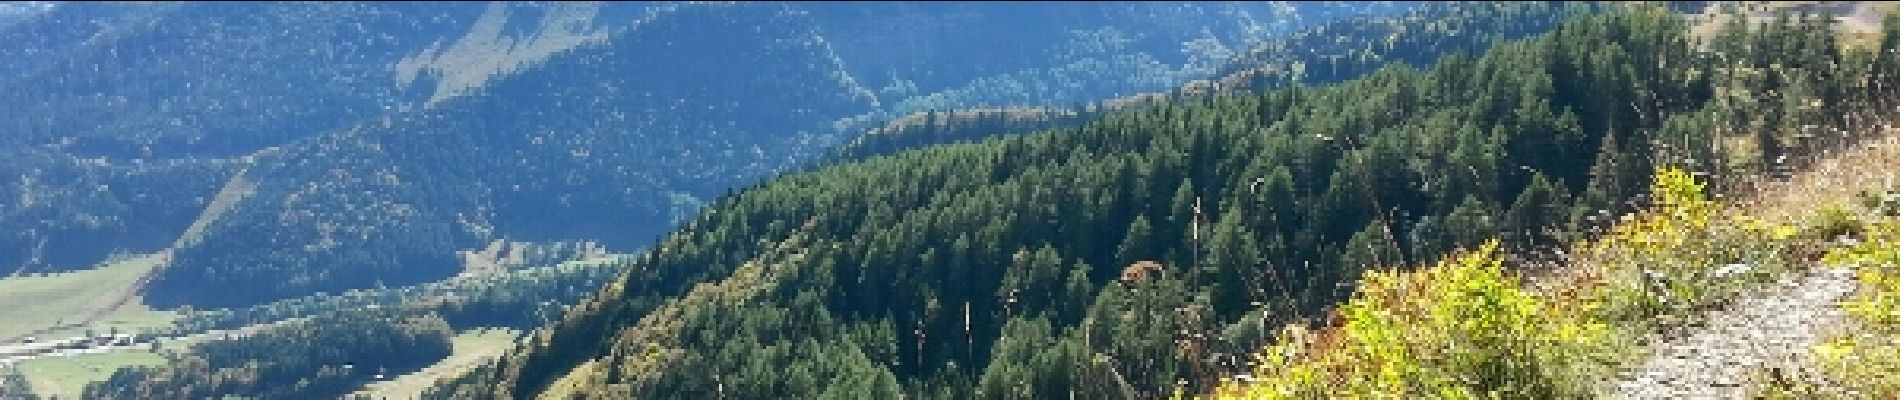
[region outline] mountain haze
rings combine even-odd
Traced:
[[[1167,88],[1223,65],[1220,48],[1240,48],[1357,6],[1234,3],[1057,5],[895,4],[865,8],[823,4],[583,3],[554,4],[252,3],[236,6],[202,3],[65,3],[4,29],[8,89],[8,147],[28,153],[1,167],[26,178],[9,187],[18,202],[0,213],[15,233],[0,248],[0,265],[10,271],[45,272],[85,268],[111,255],[170,250],[173,256],[153,290],[155,304],[239,305],[315,292],[440,280],[463,267],[458,250],[480,249],[495,240],[526,243],[599,242],[616,251],[633,252],[724,191],[806,163],[849,135],[895,115],[932,108],[1068,104]],[[456,126],[456,146],[426,142]],[[1383,4],[1372,12],[1398,10],[1401,4]],[[415,150],[391,155],[382,146]],[[595,209],[618,217],[598,220]]]
[[[0,2],[0,177],[0,398],[1205,398],[1642,398],[1646,397],[1881,398],[1900,393],[1900,302],[1900,199],[1891,163],[1900,61],[1900,7],[1874,2],[1217,2],[1183,3],[790,2],[160,3]]]

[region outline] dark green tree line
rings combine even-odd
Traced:
[[[1198,392],[1240,365],[1270,327],[1323,316],[1364,270],[1410,265],[1496,235],[1521,254],[1561,242],[1594,222],[1625,212],[1656,163],[1687,164],[1691,153],[1744,160],[1798,154],[1808,147],[1774,138],[1775,148],[1734,149],[1677,137],[1702,124],[1735,138],[1738,121],[1705,119],[1720,115],[1821,124],[1867,106],[1849,100],[1822,116],[1799,107],[1721,100],[1721,94],[1805,85],[1816,96],[1879,98],[1869,81],[1821,71],[1839,65],[1821,20],[1789,21],[1781,34],[1745,33],[1743,56],[1780,60],[1774,80],[1711,74],[1727,62],[1694,47],[1683,19],[1658,7],[1635,6],[1566,23],[1547,35],[1498,46],[1482,55],[1450,57],[1426,70],[1396,64],[1339,85],[1190,98],[1110,114],[1080,127],[909,151],[787,176],[725,197],[632,266],[627,276],[567,315],[532,347],[444,387],[433,396],[529,397],[548,389],[581,396],[707,397],[738,388],[762,397],[877,396],[895,390],[921,397],[1157,397],[1178,389]],[[801,372],[751,366],[763,356]],[[716,293],[743,301],[680,301]],[[551,387],[556,378],[581,385]]]

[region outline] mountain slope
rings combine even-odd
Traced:
[[[33,154],[0,165],[0,172],[85,169],[95,164],[178,171],[107,179],[94,174],[12,182],[17,199],[70,198],[74,201],[0,203],[0,225],[15,233],[0,240],[0,271],[83,269],[114,253],[155,253],[166,243],[219,246],[217,251],[181,248],[178,273],[246,279],[240,270],[262,262],[317,268],[306,278],[261,272],[263,297],[204,302],[215,307],[349,288],[381,279],[397,283],[445,277],[458,250],[479,248],[491,241],[604,241],[618,251],[635,251],[714,195],[813,159],[843,136],[909,110],[965,104],[1033,105],[1092,101],[1098,96],[1168,87],[1211,70],[1217,59],[1183,53],[1189,46],[1239,48],[1303,24],[1347,14],[1347,4],[1293,5],[1238,3],[1005,7],[973,4],[846,7],[817,4],[508,4],[254,3],[237,6],[203,3],[121,4],[72,3],[0,28],[1,70],[0,86],[20,95],[0,100],[5,146]],[[534,163],[488,176],[451,175],[408,182],[422,187],[323,196],[314,188],[376,178],[402,165],[460,155],[419,154],[411,161],[391,161],[350,144],[435,130],[403,120],[450,121],[498,143],[464,142],[464,152]],[[231,211],[192,229],[194,214],[242,169],[261,192],[227,205]],[[389,218],[381,202],[439,200],[443,204],[411,204],[422,214],[397,217],[424,233],[336,234]],[[594,160],[552,161],[536,136],[572,150],[602,147]],[[584,210],[609,203],[631,222],[604,224]],[[732,29],[667,38],[698,22]],[[955,63],[994,51],[999,43],[1010,43],[1010,56]],[[598,77],[616,87],[596,89],[566,75]],[[476,199],[487,190],[551,192]],[[394,258],[415,263],[414,273],[392,271]],[[507,109],[492,116],[466,110],[505,104]],[[715,57],[686,50],[713,47],[731,51]],[[289,219],[287,233],[257,228]],[[650,152],[618,159],[604,155],[630,149]],[[534,95],[538,103],[483,98]],[[897,25],[934,27],[904,32],[888,30]],[[1390,12],[1405,6],[1392,2],[1370,12]],[[779,99],[751,99],[757,93],[787,94]],[[604,76],[595,65],[631,75]],[[133,192],[134,199],[97,189]],[[901,42],[904,57],[887,50]],[[786,99],[814,100],[810,108]],[[342,273],[361,262],[362,273]],[[359,158],[350,164],[324,158]]]
[[[1262,348],[1258,365],[1226,382],[1216,395],[1225,398],[1300,398],[1368,396],[1673,398],[1677,397],[1854,398],[1891,396],[1895,385],[1878,377],[1894,370],[1880,355],[1892,352],[1891,287],[1878,287],[1892,263],[1892,173],[1893,131],[1892,72],[1900,66],[1900,17],[1889,17],[1878,47],[1838,46],[1842,21],[1784,14],[1762,24],[1728,24],[1717,31],[1691,70],[1714,71],[1717,97],[1696,114],[1678,114],[1664,125],[1693,127],[1662,137],[1715,138],[1720,144],[1693,158],[1664,151],[1648,155],[1659,167],[1642,212],[1620,218],[1598,234],[1579,238],[1554,256],[1515,272],[1497,269],[1505,260],[1489,247],[1412,271],[1397,269],[1368,274],[1340,317],[1314,327],[1289,326],[1275,344]],[[1762,148],[1787,149],[1753,168],[1737,168],[1728,161],[1755,162]],[[1670,28],[1683,38],[1701,34],[1684,23]],[[1797,118],[1796,129],[1770,120]],[[1751,98],[1776,89],[1779,99]]]
[[[0,99],[9,112],[0,117],[4,146],[17,155],[0,162],[0,175],[20,177],[8,182],[9,201],[0,203],[0,224],[13,234],[0,240],[0,272],[66,270],[91,266],[115,252],[155,252],[176,239],[219,186],[245,161],[239,156],[379,113],[399,94],[373,78],[384,63],[393,61],[404,46],[454,24],[454,11],[445,7],[432,19],[401,16],[405,6],[358,4],[311,5],[256,3],[246,5],[70,3],[0,30],[0,54],[7,55],[0,87],[14,94]]]
[[[673,199],[713,195],[724,183],[766,174],[791,162],[830,120],[823,117],[866,107],[866,100],[843,95],[819,64],[791,60],[819,60],[823,50],[808,46],[768,46],[773,40],[798,36],[797,25],[769,6],[750,6],[750,11],[703,8],[681,10],[599,46],[589,47],[486,87],[483,95],[439,104],[431,112],[403,115],[286,149],[284,157],[264,162],[251,173],[259,192],[217,224],[199,245],[179,250],[176,263],[154,285],[150,296],[156,304],[243,305],[280,295],[370,287],[377,279],[394,286],[445,278],[462,267],[453,250],[476,247],[495,237],[528,242],[594,238],[614,248],[631,248],[642,238],[663,232],[678,210]],[[328,265],[348,265],[352,273],[327,276]],[[648,56],[671,61],[663,66],[640,62]],[[662,82],[638,78],[660,74],[679,80]],[[699,42],[665,42],[671,37],[699,37]],[[754,112],[797,108],[812,110],[806,113]],[[758,71],[764,59],[783,69]],[[206,286],[230,289],[214,295],[198,289]],[[304,248],[269,245],[272,239]],[[742,27],[782,27],[774,30],[734,29]]]
[[[1021,133],[1056,127],[1071,127],[1100,116],[1103,112],[1166,101],[1171,97],[1191,97],[1223,92],[1268,90],[1292,85],[1326,85],[1362,76],[1389,62],[1426,65],[1445,55],[1481,52],[1496,43],[1546,31],[1571,16],[1593,12],[1601,5],[1592,3],[1520,4],[1457,2],[1427,2],[1390,15],[1380,14],[1346,16],[1300,27],[1287,34],[1260,41],[1243,52],[1227,50],[1224,57],[1233,59],[1215,73],[1166,90],[1109,98],[1077,107],[964,108],[951,111],[930,111],[905,115],[855,138],[836,151],[836,161],[860,159],[926,145],[974,140],[1005,133]]]
[[[325,4],[254,3],[241,5],[182,3],[137,6],[77,2],[5,32],[17,38],[6,47],[36,52],[22,60],[39,64],[5,86],[13,95],[2,100],[11,111],[0,125],[15,134],[8,135],[8,146],[49,145],[78,156],[101,156],[117,159],[244,155],[261,148],[348,125],[377,114],[403,97],[381,77],[398,56],[445,34],[480,8],[465,6],[425,8],[415,5],[350,3]],[[73,38],[46,34],[95,24],[106,27],[74,45]],[[50,48],[53,54],[36,54],[42,48]]]
[[[707,396],[799,397],[887,390],[894,380],[903,392],[925,397],[1150,397],[1176,390],[1205,391],[1265,339],[1263,327],[1321,315],[1362,270],[1428,259],[1500,234],[1510,250],[1526,252],[1562,241],[1558,233],[1599,225],[1599,214],[1626,213],[1651,162],[1673,162],[1716,151],[1693,139],[1717,112],[1745,109],[1785,121],[1822,122],[1796,108],[1715,102],[1715,80],[1686,72],[1710,62],[1693,51],[1680,18],[1658,9],[1638,8],[1569,23],[1539,38],[1496,47],[1481,57],[1447,57],[1425,72],[1394,66],[1333,88],[1300,88],[1227,96],[1118,112],[1079,128],[917,150],[788,176],[725,199],[632,266],[628,275],[513,355],[436,393],[439,397]],[[1826,92],[1825,104],[1865,105],[1855,81],[1791,72],[1802,83],[1721,81],[1723,85],[1811,85],[1781,92],[1794,99]],[[1796,72],[1840,62],[1821,47],[1798,47],[1822,52],[1783,66]],[[1783,153],[1722,148],[1724,158],[1770,159]],[[1814,35],[1773,35],[1797,42]]]

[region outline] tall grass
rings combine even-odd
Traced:
[[[1412,272],[1368,272],[1352,299],[1340,309],[1341,324],[1329,327],[1289,327],[1258,358],[1252,374],[1230,378],[1214,395],[1221,398],[1579,398],[1595,396],[1595,387],[1619,366],[1640,356],[1638,338],[1690,322],[1696,316],[1795,267],[1798,247],[1832,227],[1801,227],[1735,212],[1706,198],[1705,185],[1683,170],[1662,167],[1654,176],[1650,209],[1626,219],[1596,239],[1576,244],[1560,275],[1539,279],[1539,286],[1503,267],[1495,241]]]
[[[1590,387],[1577,377],[1591,376],[1610,343],[1610,326],[1589,317],[1593,303],[1551,299],[1521,288],[1517,276],[1503,268],[1495,241],[1415,272],[1370,272],[1361,280],[1358,293],[1340,310],[1345,322],[1338,329],[1315,330],[1298,327],[1287,328],[1280,342],[1261,353],[1253,375],[1239,377],[1216,393],[1217,397],[1252,398],[1437,398],[1468,399],[1501,397],[1514,398],[1566,398],[1587,396]]]
[[[1874,203],[1846,214],[1847,221],[1842,224],[1859,228],[1844,236],[1848,245],[1830,249],[1822,258],[1823,264],[1852,268],[1860,284],[1860,290],[1841,306],[1860,327],[1850,330],[1853,334],[1833,338],[1815,349],[1823,369],[1833,381],[1839,382],[1850,396],[1872,398],[1900,398],[1900,222],[1884,204]]]

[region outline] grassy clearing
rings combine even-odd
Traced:
[[[0,278],[0,340],[25,335],[38,330],[79,321],[94,312],[111,305],[144,275],[160,264],[161,256],[149,255],[108,263],[99,268],[41,276]],[[116,326],[124,329],[166,325],[171,317],[165,313],[154,312],[133,302],[104,316],[101,327]],[[83,333],[85,328],[77,328],[55,333]]]
[[[91,324],[83,326],[75,326],[49,330],[39,336],[45,338],[56,338],[86,335],[90,331],[101,333],[108,333],[114,330],[123,333],[133,333],[141,331],[168,328],[179,317],[174,313],[156,310],[135,301],[124,305],[102,316]]]
[[[120,368],[132,366],[163,366],[167,361],[164,357],[150,352],[140,351],[129,351],[78,355],[67,357],[49,357],[20,362],[16,367],[35,393],[44,398],[78,398],[87,384],[104,380]]]
[[[410,399],[419,398],[422,392],[435,384],[437,380],[457,376],[471,368],[502,354],[512,347],[522,332],[508,329],[480,329],[461,333],[452,338],[453,352],[450,356],[419,371],[371,384],[355,394],[380,399]]]

